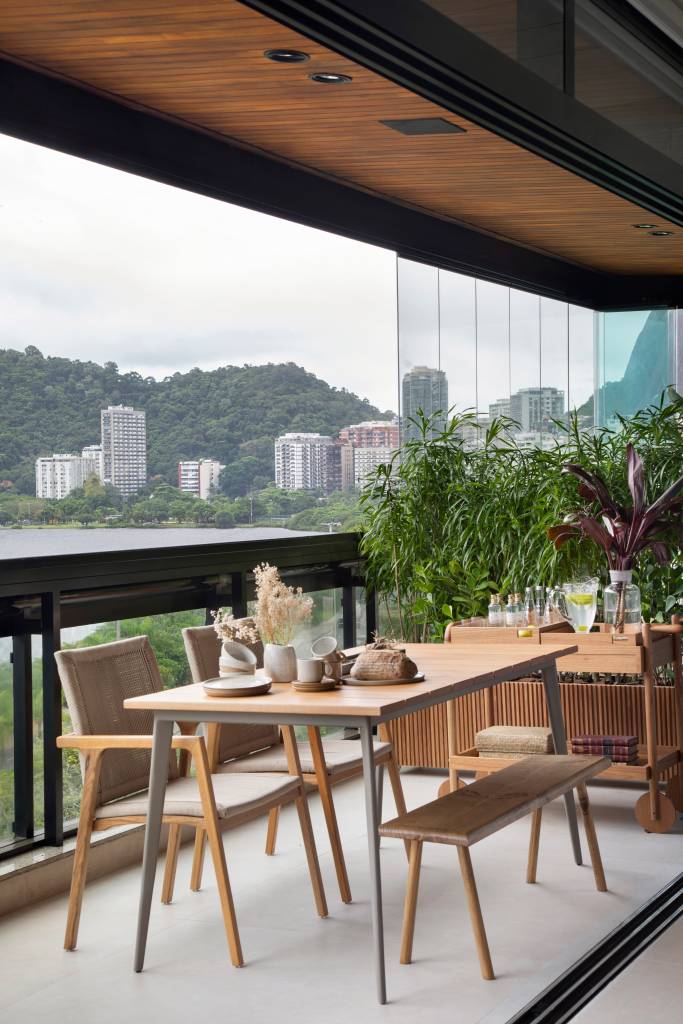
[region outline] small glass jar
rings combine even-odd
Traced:
[[[642,617],[641,596],[639,588],[632,581],[632,570],[610,570],[610,583],[604,590],[603,596],[604,614],[604,622],[614,627],[617,632],[623,631],[623,626],[629,624],[640,624]],[[620,597],[622,600],[620,609]]]
[[[503,606],[501,604],[501,594],[493,594],[488,609],[488,622],[490,626],[501,627],[505,625],[505,614]]]

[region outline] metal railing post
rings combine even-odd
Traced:
[[[44,826],[46,844],[58,846],[63,843],[64,824],[63,819],[63,774],[62,753],[55,743],[62,730],[61,709],[62,699],[61,687],[54,655],[60,648],[61,620],[59,590],[42,594],[42,670],[43,692]]]
[[[12,641],[13,690],[14,802],[14,814],[13,831],[16,837],[24,839],[33,838],[34,832],[33,752],[32,664],[30,634],[14,635]]]

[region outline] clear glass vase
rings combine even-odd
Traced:
[[[610,570],[610,577],[611,582],[604,590],[603,598],[604,602],[604,622],[612,626],[615,632],[623,632],[624,626],[628,624],[640,624],[642,617],[641,596],[639,588],[632,581],[632,570]]]

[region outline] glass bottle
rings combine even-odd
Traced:
[[[517,592],[514,594],[515,608],[515,626],[521,626],[525,625],[525,616],[524,605],[521,593]]]
[[[515,601],[515,594],[509,594],[507,604],[505,608],[504,619],[506,627],[512,627],[517,625],[517,607]]]
[[[499,627],[505,625],[505,615],[504,610],[501,604],[501,594],[492,594],[488,609],[488,620],[489,626]]]
[[[639,588],[632,581],[632,570],[610,570],[610,583],[603,591],[604,617],[604,622],[612,626],[615,632],[623,632],[623,626],[627,624],[637,624],[641,622],[642,616],[641,597]]]
[[[533,625],[537,624],[537,620],[534,596],[534,592],[533,587],[529,586],[525,588],[525,593],[523,611],[523,625]]]
[[[537,624],[540,625],[545,622],[546,607],[545,596],[545,588],[538,584],[534,589],[535,597],[534,606]]]

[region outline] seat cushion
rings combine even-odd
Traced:
[[[287,772],[288,768],[284,744],[281,743],[263,750],[219,765],[217,771],[222,774],[253,772]],[[323,738],[323,749],[326,762],[328,775],[332,776],[355,768],[360,771],[362,767],[361,743],[357,740],[333,739]],[[302,770],[307,775],[315,772],[310,744],[304,741],[297,743]],[[373,741],[375,758],[392,750],[389,742]]]
[[[261,775],[232,773],[212,776],[218,818],[225,819],[256,809],[261,805],[265,809],[275,802],[295,793],[300,785],[295,777],[276,775]],[[168,781],[163,814],[193,817],[203,817],[203,810],[196,778],[187,777]],[[148,807],[148,791],[142,791],[134,796],[102,805],[96,811],[96,818],[110,818],[146,815]]]

